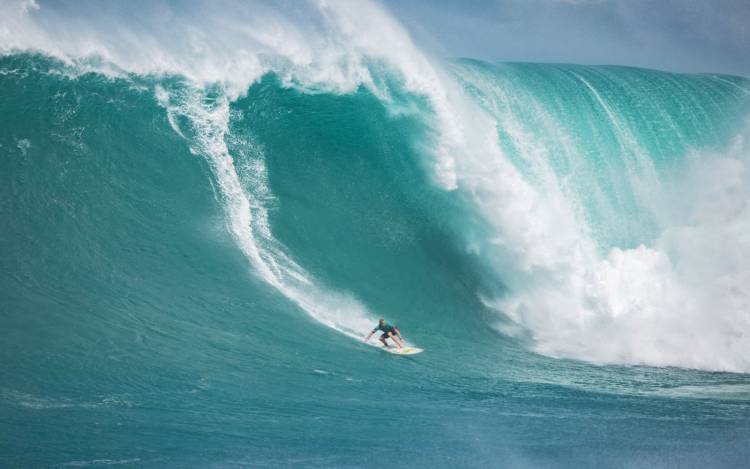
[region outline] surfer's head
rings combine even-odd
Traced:
[[[381,324],[381,325],[385,323],[385,320],[382,318],[379,319],[379,324]]]

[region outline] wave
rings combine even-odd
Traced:
[[[442,258],[453,271],[452,283],[470,290],[483,306],[472,304],[464,314],[485,318],[481,307],[497,312],[488,322],[505,335],[527,339],[537,353],[598,363],[642,364],[750,372],[747,337],[750,332],[750,242],[744,234],[750,222],[746,143],[749,85],[746,79],[721,75],[683,75],[622,67],[516,64],[493,65],[470,60],[438,61],[418,48],[386,10],[372,3],[310,2],[291,13],[269,4],[189,3],[172,8],[156,4],[138,21],[111,5],[91,4],[89,9],[24,2],[5,4],[0,38],[6,59],[3,76],[27,72],[33,51],[55,59],[47,71],[62,80],[82,80],[91,72],[154,94],[175,134],[207,162],[229,232],[256,276],[316,320],[351,337],[357,337],[398,301],[405,310],[418,294],[404,291],[388,301],[389,292],[372,293],[358,264],[333,266],[303,248],[304,239],[290,235],[276,205],[294,196],[275,192],[274,187],[315,183],[271,170],[270,160],[314,158],[315,142],[298,142],[294,133],[327,137],[331,147],[390,159],[366,176],[399,194],[361,194],[358,187],[343,185],[347,175],[328,181],[340,189],[322,204],[302,187],[299,196],[317,209],[319,219],[343,220],[323,213],[353,207],[376,218],[359,243],[353,242],[348,253],[370,253],[369,264],[400,243]],[[365,123],[360,132],[387,128],[388,139],[368,139],[345,132],[351,115]],[[299,108],[308,109],[309,133],[280,125]],[[259,132],[263,118],[279,125],[289,133]],[[363,241],[390,235],[390,245],[380,251]],[[409,268],[429,278],[431,265],[415,261]],[[17,140],[17,151],[30,151],[34,139]],[[284,156],[278,150],[286,140],[300,143]],[[338,99],[352,99],[350,116],[343,114]],[[344,226],[314,227],[309,229],[345,232]],[[357,195],[375,202],[343,200]],[[328,253],[335,244],[313,248]],[[476,321],[440,317],[438,321]],[[390,128],[402,124],[403,135]],[[360,138],[363,146],[346,146]]]

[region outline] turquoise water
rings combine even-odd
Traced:
[[[433,101],[409,90],[384,70],[379,76],[390,90],[387,98],[362,85],[351,90],[305,89],[270,71],[238,97],[218,85],[198,86],[181,76],[127,73],[109,77],[40,55],[13,53],[0,58],[0,331],[0,464],[6,467],[124,466],[129,467],[372,467],[392,464],[429,467],[742,467],[750,454],[750,390],[746,270],[747,181],[746,118],[750,109],[750,83],[744,78],[720,75],[683,75],[621,67],[486,63],[461,59],[444,64],[463,100],[458,117],[468,136],[453,147],[455,187],[445,184],[435,154],[444,144]],[[358,341],[381,315],[399,326],[407,340],[427,351],[414,357],[395,357]],[[481,129],[498,143],[479,146]]]

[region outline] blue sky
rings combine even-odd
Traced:
[[[406,26],[417,41],[440,55],[477,58],[493,61],[518,61],[629,65],[683,72],[721,72],[750,76],[750,0],[475,0],[453,1],[423,0],[382,0],[383,4]]]

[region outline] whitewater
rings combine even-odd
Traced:
[[[739,467],[750,455],[750,142],[750,80],[725,74],[683,74],[618,66],[481,62],[473,59],[441,59],[419,47],[384,7],[370,1],[137,3],[132,9],[97,2],[47,3],[30,0],[0,4],[0,327],[6,335],[0,348],[0,462],[9,467],[131,466],[136,467],[366,467],[383,464],[383,450],[415,466],[534,467]],[[381,316],[397,324],[409,343],[427,350],[417,357],[393,357],[361,342]]]

